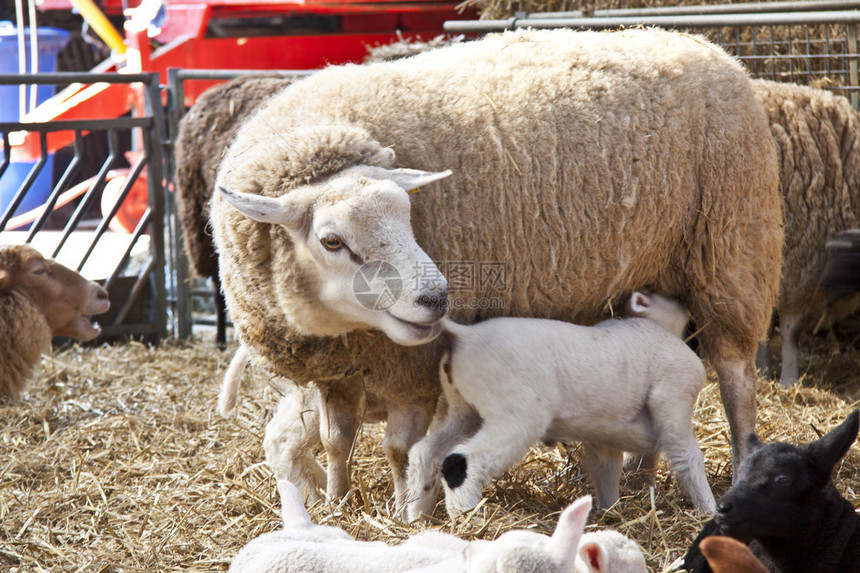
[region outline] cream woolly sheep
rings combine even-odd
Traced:
[[[356,540],[337,527],[313,525],[304,507],[300,493],[291,483],[281,480],[277,483],[282,505],[281,513],[284,529],[259,536],[246,545],[231,562],[229,571],[236,573],[325,573],[347,571],[375,573],[400,573],[405,571],[447,573],[526,573],[539,571],[543,573],[592,572],[643,573],[647,570],[641,551],[635,543],[615,531],[602,531],[582,534],[591,504],[590,497],[580,498],[561,513],[555,533],[550,537],[530,531],[520,530],[508,532],[496,540],[468,542],[451,535],[436,531],[424,531],[393,547],[381,542],[364,542]]]
[[[847,99],[820,89],[755,79],[752,83],[756,96],[769,116],[771,131],[780,154],[780,186],[785,206],[785,237],[783,273],[777,307],[782,345],[782,367],[780,381],[784,387],[798,380],[797,338],[801,331],[846,315],[860,308],[860,294],[844,298],[835,303],[825,290],[820,288],[819,277],[825,262],[825,243],[830,236],[839,231],[860,226],[860,116]]]
[[[446,505],[451,515],[471,509],[481,500],[483,488],[509,466],[519,461],[537,441],[584,441],[583,462],[597,488],[598,505],[607,508],[618,499],[624,450],[652,455],[663,450],[699,511],[713,511],[715,503],[706,476],[703,457],[692,432],[691,416],[697,396],[705,381],[704,365],[681,339],[688,314],[677,302],[663,297],[634,292],[628,305],[632,318],[604,321],[590,328],[557,321],[516,318],[498,318],[467,326],[445,320],[443,328],[449,338],[450,354],[444,358],[439,371],[448,411],[434,421],[427,436],[410,449],[408,474],[409,496],[406,510],[410,521],[433,511],[441,476],[444,480]]]
[[[83,278],[77,273],[50,259],[46,259],[30,245],[0,245],[0,350],[0,397],[16,399],[34,373],[41,354],[50,348],[52,336],[67,336],[83,340],[91,340],[99,334],[101,329],[85,315],[97,315],[108,311],[110,305],[107,291],[99,285]]]
[[[458,280],[453,305],[452,317],[464,322],[499,314],[595,322],[608,306],[641,285],[679,298],[702,328],[701,344],[718,373],[734,438],[755,428],[754,359],[756,342],[764,337],[777,292],[782,238],[776,159],[765,118],[740,64],[700,38],[654,30],[614,32],[520,31],[440,49],[397,62],[328,68],[283,90],[243,124],[219,171],[218,185],[237,195],[248,194],[266,203],[298,207],[288,224],[255,221],[215,194],[211,212],[224,289],[240,339],[249,347],[257,364],[300,384],[338,380],[369,389],[388,407],[387,453],[395,474],[395,491],[401,492],[407,447],[423,434],[439,387],[434,375],[442,345],[404,348],[360,331],[392,317],[355,315],[357,301],[346,298],[361,259],[403,260],[402,245],[413,246],[405,204],[400,206],[399,236],[375,218],[360,220],[363,234],[332,239],[333,251],[321,251],[315,210],[322,206],[358,212],[369,207],[368,187],[343,189],[344,174],[358,166],[391,169],[396,165],[438,172],[451,167],[456,175],[412,195],[411,228],[432,261],[473,264],[475,281]],[[324,406],[339,428],[339,448],[350,449],[357,402],[346,398]],[[403,277],[409,297],[420,278],[434,279],[432,269],[419,268]],[[411,325],[390,321],[381,330],[403,343]],[[481,265],[506,269],[505,281],[488,282]],[[504,297],[505,308],[480,311],[474,303]],[[435,330],[429,323],[415,331],[409,342],[426,341]],[[338,276],[337,300],[327,286]],[[735,440],[736,460],[744,455],[743,446]],[[371,189],[380,179],[366,179]]]

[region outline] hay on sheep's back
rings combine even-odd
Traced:
[[[44,360],[42,376],[19,405],[0,405],[0,568],[16,571],[65,570],[121,571],[134,570],[184,571],[225,569],[236,552],[253,537],[280,526],[274,478],[263,462],[262,436],[279,397],[263,374],[255,371],[245,376],[238,414],[228,421],[216,416],[215,407],[220,380],[232,354],[219,352],[207,341],[184,345],[168,344],[153,348],[137,344],[68,349]],[[553,530],[559,511],[577,496],[593,491],[578,463],[579,446],[534,449],[523,463],[506,473],[489,488],[482,510],[452,524],[440,503],[429,526],[471,538],[494,538],[510,528],[530,528],[547,534]],[[622,500],[603,515],[592,513],[590,526],[614,527],[640,543],[652,568],[658,572],[682,554],[705,518],[696,514],[664,462],[659,469],[654,494],[630,481],[622,483]],[[383,425],[364,428],[353,456],[353,476],[356,486],[344,502],[321,502],[308,510],[315,522],[338,526],[360,539],[396,542],[418,531],[394,517],[390,476],[381,446]],[[842,420],[852,407],[832,392],[816,387],[817,379],[808,372],[801,386],[784,392],[761,380],[759,390],[759,428],[763,437],[793,442],[813,439]],[[729,437],[714,377],[699,397],[694,428],[705,453],[709,479],[718,497],[731,485]],[[835,475],[840,489],[857,505],[860,488],[860,447],[855,446]],[[826,341],[817,362],[810,359],[810,372],[844,372],[853,382],[860,362],[855,349],[843,353],[854,366],[827,370],[833,345]]]

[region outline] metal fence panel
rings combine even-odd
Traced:
[[[111,294],[112,309],[100,321],[103,327],[101,337],[134,336],[156,341],[167,335],[167,313],[165,281],[163,158],[162,150],[163,112],[157,74],[105,74],[53,73],[24,75],[0,74],[0,85],[63,85],[73,83],[139,84],[144,106],[142,115],[122,118],[97,117],[71,121],[27,122],[0,122],[3,160],[0,164],[0,181],[14,190],[0,210],[0,244],[28,243],[90,279],[102,282]],[[35,183],[62,150],[49,150],[49,137],[72,134],[73,143],[65,149],[72,153],[68,164],[57,178],[50,177],[50,190],[43,200]],[[131,229],[120,224],[124,204],[132,199],[136,183],[139,187],[145,177],[145,207]],[[17,160],[15,143],[22,143],[25,137],[38,138],[38,153],[31,165]],[[102,134],[106,141],[106,157],[90,153],[84,140]],[[123,179],[114,170],[123,164],[131,141],[135,152]],[[86,162],[97,166],[96,174],[74,185],[81,176],[81,167]],[[15,181],[12,167],[24,166],[28,172],[20,182]],[[21,209],[27,199],[35,199],[43,205],[31,210]]]

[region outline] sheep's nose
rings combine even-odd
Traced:
[[[448,288],[446,287],[438,292],[431,294],[423,294],[418,297],[417,302],[418,305],[432,311],[441,317],[447,313],[448,307]]]
[[[109,296],[108,291],[104,288],[100,286],[99,287],[96,291],[96,295],[99,300],[108,300]]]

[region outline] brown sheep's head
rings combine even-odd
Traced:
[[[110,307],[107,290],[51,259],[46,259],[35,249],[27,245],[0,246],[0,296],[14,289],[26,296],[45,318],[53,336],[67,336],[87,341],[95,338],[101,331],[100,327],[92,322],[87,316],[105,313]]]

